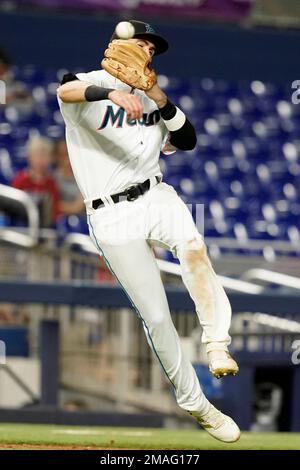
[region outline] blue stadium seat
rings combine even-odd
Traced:
[[[168,94],[187,114],[195,126],[198,139],[195,150],[187,153],[178,151],[173,155],[162,157],[160,161],[165,181],[174,186],[185,202],[192,204],[193,208],[198,204],[204,204],[205,216],[205,232],[207,236],[262,239],[269,240],[282,239],[296,243],[299,238],[300,199],[299,195],[300,181],[300,107],[290,104],[290,88],[260,81],[232,82],[207,78],[188,79],[160,76],[161,86]],[[27,161],[25,145],[29,135],[37,130],[43,135],[56,139],[64,136],[64,124],[57,104],[56,88],[66,70],[40,70],[31,65],[24,67],[13,66],[12,70],[14,78],[24,84],[31,92],[36,104],[30,115],[23,114],[12,106],[0,109],[0,182],[9,183],[15,172],[24,167]],[[60,234],[75,232],[87,233],[86,220],[79,217],[61,218],[57,227]]]
[[[73,215],[69,215],[71,216],[63,216],[58,219],[57,224],[57,230],[60,237],[64,238],[67,234],[71,233],[75,233],[88,234],[88,227],[87,223],[86,218],[85,216]]]

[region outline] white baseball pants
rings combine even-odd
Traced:
[[[178,405],[186,410],[208,412],[209,403],[202,391],[196,374],[192,365],[182,352],[179,337],[172,321],[164,288],[151,246],[159,245],[171,250],[179,259],[182,271],[182,278],[195,304],[196,311],[203,330],[202,340],[207,346],[207,350],[216,349],[226,349],[230,342],[229,329],[231,318],[231,308],[227,297],[207,257],[205,245],[197,229],[190,212],[173,188],[165,183],[160,183],[155,185],[147,192],[134,201],[123,201],[115,204],[107,199],[105,207],[95,210],[87,203],[88,220],[91,238],[99,251],[104,257],[108,266],[120,283],[135,308],[144,328],[148,342],[159,361],[164,371],[175,389]]]

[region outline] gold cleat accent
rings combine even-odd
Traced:
[[[235,376],[239,370],[238,364],[236,362],[229,353],[228,351],[224,350],[213,350],[208,353],[209,363],[209,369],[212,375],[218,379],[231,375]]]
[[[213,437],[223,442],[232,443],[237,441],[240,436],[240,432],[239,428],[235,422],[231,418],[215,408],[212,404],[210,404],[208,412],[204,414],[196,411],[188,411],[189,414]]]

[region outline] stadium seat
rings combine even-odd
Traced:
[[[295,244],[299,237],[300,202],[299,198],[300,176],[300,108],[290,104],[290,91],[286,87],[259,81],[237,83],[209,78],[197,79],[182,79],[178,77],[168,77],[161,75],[157,79],[170,98],[184,110],[195,125],[198,139],[196,148],[189,152],[177,152],[172,155],[162,157],[160,161],[165,181],[174,186],[183,199],[194,207],[198,204],[204,204],[206,236],[228,236],[239,240],[247,238],[277,239],[288,240]],[[13,77],[31,90],[35,103],[34,111],[29,115],[24,115],[12,106],[0,110],[0,182],[9,183],[16,172],[26,165],[26,141],[33,131],[54,139],[64,136],[64,124],[57,104],[56,88],[66,70],[39,70],[31,65],[23,67],[12,67]],[[58,226],[59,234],[79,231],[87,234],[86,221],[73,217],[60,219]]]

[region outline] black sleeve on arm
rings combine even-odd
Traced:
[[[196,133],[194,128],[190,121],[186,118],[184,125],[179,129],[175,131],[170,131],[170,142],[172,145],[180,150],[191,150],[195,148],[197,141]]]
[[[190,121],[186,118],[185,122],[181,128],[175,131],[169,131],[170,135],[170,142],[172,145],[180,150],[191,150],[195,148],[197,142],[197,138],[195,130],[193,126]],[[168,100],[166,104],[163,108],[160,108],[160,113],[163,120],[167,121],[171,119],[176,115],[177,109],[175,105]]]
[[[79,80],[77,76],[75,74],[71,73],[67,73],[66,75],[65,73],[62,79],[61,84],[62,85],[68,82],[76,80]]]
[[[160,108],[159,109],[161,116],[163,119],[164,120],[169,120],[173,118],[175,116],[176,112],[176,106],[171,102],[167,99],[167,102],[164,107]]]

